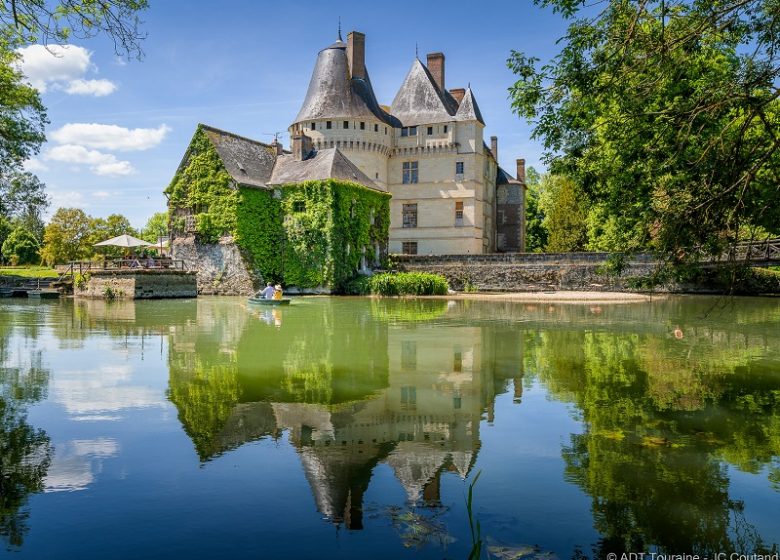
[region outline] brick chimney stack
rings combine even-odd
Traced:
[[[526,183],[525,160],[526,159],[516,159],[517,169],[517,180],[524,184]]]
[[[365,34],[357,31],[353,31],[348,34],[347,43],[347,57],[349,65],[351,77],[354,78],[366,79],[365,54]]]
[[[441,91],[445,91],[445,57],[443,53],[439,52],[427,54],[427,67]]]
[[[497,163],[498,161],[498,140],[497,136],[492,136],[490,137],[491,143],[491,151]]]
[[[465,89],[463,88],[453,88],[455,89],[450,89],[449,92],[457,102],[459,104],[460,104],[465,95]]]
[[[292,155],[296,161],[307,160],[313,149],[313,144],[311,139],[300,131],[291,137],[292,149]]]

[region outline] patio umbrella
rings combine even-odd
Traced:
[[[118,236],[95,244],[95,246],[114,246],[127,248],[143,246],[152,246],[153,244],[141,239],[125,234]]]

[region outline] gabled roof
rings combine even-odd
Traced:
[[[413,126],[430,123],[451,121],[458,108],[458,104],[449,92],[440,90],[431,74],[419,59],[415,59],[401,87],[397,93],[391,105],[391,113],[400,120],[403,126]]]
[[[303,104],[293,124],[309,120],[328,118],[336,119],[375,118],[394,126],[398,124],[394,118],[382,109],[376,99],[367,70],[365,79],[351,77],[346,52],[346,44],[340,40],[319,52]]]
[[[454,117],[458,120],[465,121],[471,121],[475,120],[484,125],[485,123],[472,91],[470,87],[468,87],[457,111]]]
[[[203,130],[214,146],[226,169],[236,183],[249,186],[264,187],[271,176],[276,158],[275,147],[206,125],[200,123],[198,127]]]
[[[291,155],[279,156],[271,176],[267,182],[268,185],[280,185],[311,180],[339,179],[358,183],[375,190],[385,192],[366,175],[337,148],[330,148],[317,151],[314,156],[304,160],[297,160]]]

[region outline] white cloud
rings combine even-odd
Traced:
[[[49,209],[50,214],[55,208],[83,208],[87,206],[82,193],[77,191],[63,191],[50,188],[47,190],[51,197],[52,203]]]
[[[47,171],[48,167],[44,163],[37,159],[31,158],[23,163],[24,170],[33,173]]]
[[[43,93],[50,89],[58,89],[70,94],[101,96],[107,95],[116,90],[117,86],[113,82],[104,79],[96,80],[85,80],[86,73],[98,70],[91,61],[91,52],[81,47],[73,45],[52,45],[46,46],[35,44],[17,50],[21,57],[19,67],[31,85]]]
[[[44,155],[44,159],[52,161],[88,165],[93,172],[98,175],[130,175],[134,170],[131,164],[126,161],[120,161],[113,154],[109,154],[94,150],[90,150],[80,145],[67,144],[51,148]]]
[[[78,79],[70,82],[65,89],[65,92],[69,94],[86,95],[93,95],[97,97],[109,95],[114,92],[117,88],[116,84],[106,79],[88,80]]]
[[[140,151],[152,148],[160,144],[171,129],[167,125],[163,124],[156,128],[140,128],[130,129],[114,125],[91,123],[69,123],[50,134],[50,138],[61,144],[75,144],[92,148],[125,151]]]
[[[95,197],[102,199],[106,199],[110,197],[111,195],[112,194],[106,191],[97,191],[91,194]]]

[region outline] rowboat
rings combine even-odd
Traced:
[[[250,297],[248,299],[249,303],[254,304],[270,306],[282,306],[291,304],[291,299],[287,298],[277,299],[270,299]]]

